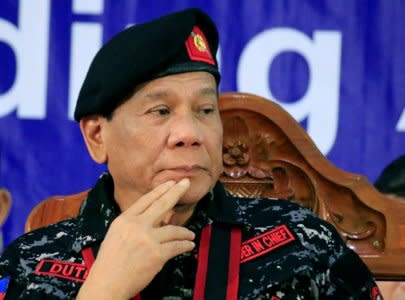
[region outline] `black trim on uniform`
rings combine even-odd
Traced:
[[[228,282],[229,256],[230,252],[230,227],[219,223],[214,223],[212,226],[210,248],[208,259],[208,268],[206,277],[205,294],[205,299],[226,299],[226,295]]]

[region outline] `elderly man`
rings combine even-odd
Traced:
[[[0,273],[7,299],[56,299],[65,298],[90,299],[357,299],[377,299],[379,293],[369,271],[354,252],[347,248],[331,225],[315,217],[309,210],[287,201],[248,199],[236,199],[227,194],[218,180],[222,170],[222,128],[218,107],[218,85],[220,77],[215,56],[218,44],[217,30],[208,16],[198,9],[190,9],[129,28],[117,35],[98,52],[92,63],[80,93],[75,114],[90,154],[95,162],[108,165],[108,173],[103,175],[89,194],[78,217],[26,234],[9,247],[0,263]]]

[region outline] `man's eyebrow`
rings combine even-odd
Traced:
[[[154,91],[156,92],[151,92],[145,95],[145,97],[152,99],[156,99],[168,97],[168,93],[165,91]]]
[[[198,89],[198,94],[203,95],[216,95],[217,97],[218,93],[218,92],[216,88],[208,87],[204,87],[206,88],[203,88],[199,90]]]
[[[145,95],[146,98],[151,100],[155,100],[169,97],[169,93],[167,91],[161,90],[163,91],[153,91]],[[209,87],[205,87],[196,91],[196,94],[199,95],[213,95],[217,96],[218,94],[218,92],[216,88]]]

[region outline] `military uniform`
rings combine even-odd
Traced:
[[[201,232],[208,226],[218,224],[222,226],[241,229],[242,244],[240,250],[240,262],[238,299],[378,299],[379,293],[369,271],[355,253],[347,248],[331,225],[317,218],[307,209],[290,202],[273,199],[253,199],[233,198],[225,192],[221,184],[217,184],[213,191],[201,200],[186,226],[196,233],[196,243],[200,241]],[[113,184],[110,174],[104,174],[89,194],[78,217],[25,234],[7,248],[0,262],[0,274],[3,279],[10,278],[5,299],[67,299],[75,297],[87,275],[89,269],[83,254],[85,249],[91,249],[95,255],[111,223],[119,214],[119,209],[113,198]],[[180,255],[169,261],[146,289],[141,294],[143,300],[156,299],[192,299],[199,256],[198,245],[193,252]],[[214,281],[219,280],[213,264]]]

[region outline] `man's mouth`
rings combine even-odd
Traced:
[[[179,166],[167,168],[164,170],[166,171],[175,173],[179,175],[184,175],[184,177],[187,177],[192,176],[199,172],[206,170],[206,169],[198,165],[182,165],[184,166]]]

